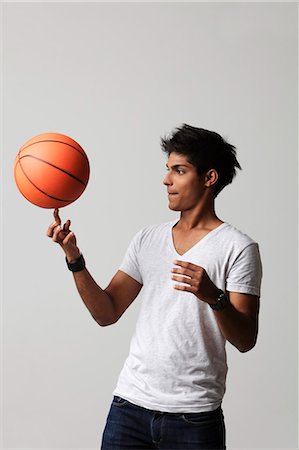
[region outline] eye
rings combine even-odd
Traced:
[[[178,168],[169,169],[171,168],[166,167],[166,171],[169,172],[171,170],[179,174],[180,175],[186,174],[184,173],[186,172],[182,169]]]

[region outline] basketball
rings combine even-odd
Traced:
[[[14,178],[17,186],[21,194],[30,202],[42,208],[60,208],[70,204],[80,197],[87,185],[89,178],[90,171],[88,158],[85,152],[79,144],[71,138],[65,135],[57,133],[44,133],[36,136],[26,142],[20,149],[15,159],[14,166]]]

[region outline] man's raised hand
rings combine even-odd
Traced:
[[[53,242],[57,243],[61,246],[65,253],[69,262],[76,260],[80,256],[80,252],[77,246],[76,241],[76,237],[74,233],[70,229],[71,221],[68,219],[62,227],[61,224],[61,219],[59,215],[59,210],[55,209],[53,214],[54,216],[54,221],[48,228],[47,232],[47,236],[51,238]]]

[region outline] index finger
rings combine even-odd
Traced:
[[[55,208],[53,213],[55,221],[56,222],[60,225],[61,223],[61,219],[59,215],[59,209],[57,208]]]
[[[174,260],[173,262],[174,264],[182,267],[187,268],[194,271],[198,271],[199,269],[203,269],[202,267],[186,261],[178,260]]]

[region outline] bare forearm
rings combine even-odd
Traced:
[[[214,311],[215,316],[219,327],[224,337],[241,352],[246,352],[253,348],[256,342],[258,330],[257,318],[250,317],[234,308],[234,307],[230,302],[225,309],[220,311]]]
[[[115,312],[112,300],[108,294],[97,284],[86,268],[84,270],[77,272],[73,273],[75,283],[78,291],[83,301],[93,317],[99,325],[104,326],[110,325],[115,323]]]
[[[86,268],[82,269],[85,265],[85,262],[79,269],[79,271],[73,271],[73,267],[69,267],[73,272],[74,279],[79,293],[83,301],[93,317],[101,326],[110,325],[116,321],[116,315],[113,300],[95,281]],[[47,236],[60,245],[64,252],[68,263],[72,265],[77,262],[79,265],[83,263],[79,261],[81,253],[78,247],[75,235],[70,229],[71,220],[67,220],[65,224],[61,228],[61,220],[59,214],[58,209],[54,209],[54,222],[48,227]]]

